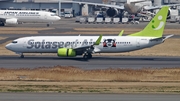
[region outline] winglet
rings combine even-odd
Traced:
[[[118,36],[122,36],[124,32],[124,30],[122,30],[119,34]]]
[[[94,44],[95,45],[99,45],[102,38],[102,34],[101,34]]]

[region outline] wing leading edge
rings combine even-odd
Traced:
[[[77,51],[80,50],[84,50],[91,49],[93,51],[94,50],[94,46],[97,45],[99,45],[101,41],[102,37],[102,34],[101,34],[93,45],[92,45],[83,46],[72,48]]]

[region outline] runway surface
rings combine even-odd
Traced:
[[[83,57],[65,58],[61,58],[54,56],[25,56],[25,58],[20,58],[17,56],[0,56],[0,67],[7,68],[33,68],[45,66],[46,67],[59,65],[66,66],[72,66],[79,67],[83,69],[97,69],[116,68],[134,68],[132,69],[146,68],[150,67],[153,68],[180,67],[180,57],[156,57],[132,56],[118,56],[120,57],[114,56],[110,56],[112,57],[106,56],[96,56],[91,59],[87,61],[85,61],[81,58]]]
[[[0,93],[0,101],[179,101],[180,97],[177,93],[177,95],[175,94],[67,94],[49,93]]]

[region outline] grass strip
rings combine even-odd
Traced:
[[[70,66],[56,66],[54,67],[43,67],[31,69],[27,68],[11,69],[0,68],[0,92],[48,92],[71,93],[180,93],[180,68],[167,68],[155,69],[151,68],[133,69],[111,69],[113,68],[105,69],[83,70],[82,69]]]

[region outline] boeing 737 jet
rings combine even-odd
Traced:
[[[42,11],[38,11],[22,10],[0,10],[0,26],[4,26],[10,24],[10,25],[14,24],[18,24],[18,22],[43,22],[47,23],[47,25],[48,27],[50,23],[60,20],[61,18],[54,13],[50,12]]]
[[[163,37],[163,33],[166,22],[167,16],[168,11],[169,7],[163,7],[142,31],[128,35],[129,36],[122,36],[123,32],[123,31],[118,35],[120,36],[101,36],[103,35],[97,36],[39,36],[25,37],[14,40],[10,43],[6,45],[6,48],[21,55],[22,59],[24,57],[23,53],[57,53],[58,56],[67,57],[74,57],[82,54],[84,59],[88,59],[92,58],[92,54],[97,53],[111,53],[128,52],[137,50],[151,47],[162,43],[168,38],[173,36],[174,35],[164,36]]]

